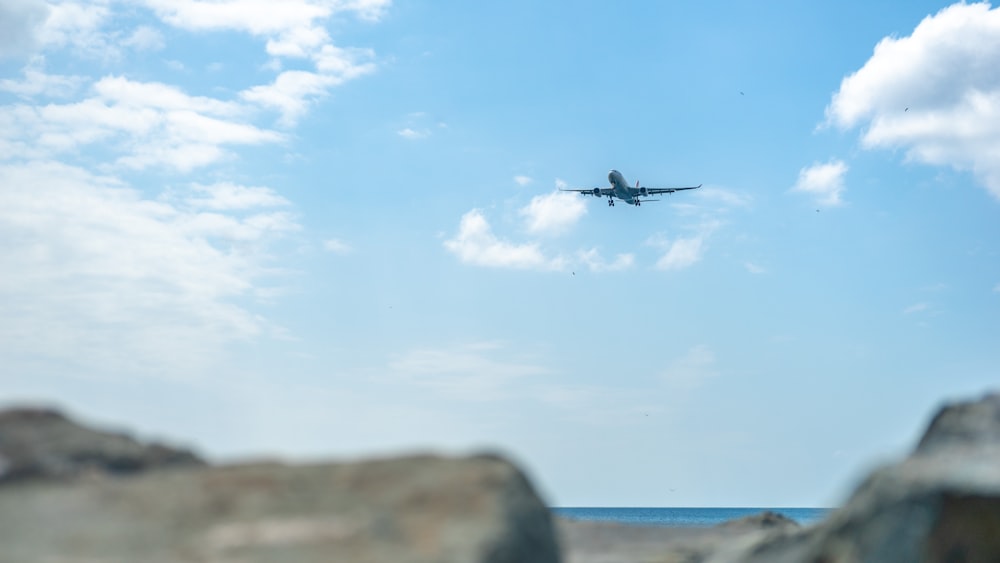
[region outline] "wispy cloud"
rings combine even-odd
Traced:
[[[749,194],[731,189],[714,186],[705,186],[693,192],[692,196],[703,202],[713,202],[728,208],[741,207],[746,207],[750,206],[753,200]]]
[[[428,112],[422,111],[415,111],[406,114],[405,119],[401,122],[404,126],[397,131],[397,135],[406,139],[415,141],[428,138],[435,134],[435,130],[440,131],[447,129],[447,124],[440,121],[435,122],[434,118]]]
[[[36,42],[47,49],[70,48],[74,55],[109,60],[120,58],[120,50],[112,32],[102,29],[111,18],[112,10],[107,4],[98,2],[88,3],[69,0],[64,2],[48,4],[48,13],[43,25],[37,31]]]
[[[94,175],[81,169],[51,162],[35,162],[21,165],[0,165],[0,239],[20,241],[15,245],[0,245],[0,267],[5,273],[0,282],[0,339],[8,344],[0,353],[0,362],[7,364],[15,355],[27,353],[112,372],[183,377],[186,370],[207,359],[225,343],[257,336],[269,330],[267,322],[234,301],[268,290],[258,284],[268,270],[266,248],[299,227],[288,215],[245,206],[237,213],[220,209],[209,212],[142,196],[138,191],[111,177]]]
[[[836,206],[842,203],[841,196],[844,190],[844,177],[849,167],[841,160],[833,160],[826,163],[818,163],[800,170],[798,179],[791,191],[807,193],[815,197],[818,204],[826,206]]]
[[[682,388],[693,388],[718,375],[715,356],[709,347],[705,345],[698,345],[690,349],[683,355],[675,360],[663,371],[661,378],[670,385]]]
[[[188,171],[219,161],[227,155],[226,146],[281,142],[285,138],[282,134],[252,125],[244,118],[246,109],[237,103],[200,96],[191,96],[174,86],[153,82],[137,82],[123,77],[107,76],[93,84],[93,96],[77,102],[39,106],[0,106],[0,145],[6,142],[14,148],[0,158],[51,158],[99,143],[119,154],[117,164],[136,169],[161,166]]]
[[[254,86],[244,91],[240,95],[242,99],[255,104],[278,111],[280,115],[279,122],[284,126],[289,127],[294,125],[305,113],[312,102],[326,95],[328,88],[336,83],[335,79],[329,76],[309,71],[294,70],[281,72],[271,84]]]
[[[531,177],[523,175],[516,175],[513,179],[516,184],[523,187],[529,185],[534,181]]]
[[[38,68],[28,67],[24,69],[24,80],[0,79],[0,91],[7,91],[24,98],[32,98],[40,96],[51,98],[65,98],[74,95],[88,80],[84,77],[47,74]]]
[[[279,123],[287,128],[293,126],[316,101],[326,96],[332,88],[375,71],[374,50],[363,48],[345,48],[334,45],[324,26],[324,22],[338,13],[352,12],[366,19],[377,20],[389,5],[388,1],[329,2],[318,0],[284,0],[280,10],[275,10],[273,3],[257,0],[226,0],[218,3],[199,0],[142,0],[164,23],[183,29],[193,31],[236,30],[265,39],[265,51],[274,58],[270,68],[281,70],[280,59],[307,59],[312,61],[315,70],[294,69],[280,72],[271,83],[252,86],[240,93],[241,99],[280,112]]]
[[[767,272],[765,268],[755,263],[749,261],[744,263],[744,266],[747,271],[752,274],[763,274]]]
[[[349,244],[339,239],[329,239],[324,241],[323,245],[326,250],[335,254],[344,255],[352,253],[354,248]]]
[[[523,389],[523,380],[535,378],[550,373],[548,368],[518,357],[509,348],[492,344],[485,347],[474,344],[444,348],[413,348],[389,363],[389,368],[393,378],[398,382],[425,388],[434,392],[463,400],[482,401],[493,401],[508,398]]]
[[[122,41],[122,45],[132,48],[138,51],[157,51],[162,50],[165,46],[165,41],[162,33],[154,28],[147,26],[141,26],[136,29]]]
[[[426,138],[431,134],[425,130],[420,131],[407,127],[398,131],[396,132],[399,136],[409,140],[416,140]]]
[[[904,314],[912,314],[927,311],[930,307],[929,303],[925,302],[919,302],[906,307],[903,311]]]
[[[618,254],[612,262],[606,262],[597,249],[593,248],[588,250],[580,250],[577,254],[578,259],[592,272],[608,272],[619,271],[631,268],[635,263],[634,255],[630,253],[626,253]]]
[[[288,142],[294,136],[263,122],[277,113],[280,126],[291,127],[336,86],[374,71],[377,67],[372,49],[336,46],[326,30],[331,18],[346,14],[369,22],[381,18],[389,0],[286,0],[279,6],[263,0],[12,1],[0,2],[0,58],[23,57],[27,62],[22,75],[0,77],[0,90],[19,98],[0,106],[0,311],[0,365],[9,365],[17,357],[67,366],[91,366],[90,372],[180,377],[208,364],[234,342],[283,332],[254,311],[254,304],[273,297],[281,289],[273,287],[274,251],[301,228],[292,203],[273,188],[231,178],[231,168],[216,165],[237,159],[242,148]],[[233,76],[209,75],[228,82],[202,85],[199,94],[175,84],[136,78],[126,73],[139,66],[119,63],[139,51],[156,51],[166,47],[166,25],[192,42],[212,31],[244,32],[260,41],[260,54],[271,57],[272,76],[244,84],[229,83]],[[185,59],[166,63],[176,71],[203,67]],[[347,252],[350,245],[334,239],[323,244],[330,252]],[[76,76],[95,65],[76,63],[98,60],[99,76]],[[57,63],[73,70],[74,76],[47,69]],[[222,63],[212,63],[210,73],[223,68]]]
[[[686,268],[696,263],[701,259],[703,252],[703,236],[696,236],[689,238],[678,238],[667,244],[666,251],[656,263],[656,268],[663,270],[678,270]]]
[[[694,235],[670,239],[661,234],[655,235],[646,240],[646,244],[663,250],[663,253],[655,265],[657,269],[670,271],[688,268],[702,259],[707,245],[707,241],[712,234],[721,224],[718,220],[706,220],[696,227]]]
[[[908,158],[919,162],[971,171],[995,198],[1000,199],[1000,161],[996,157],[996,148],[1000,140],[1000,84],[997,80],[996,62],[1000,56],[1000,45],[996,31],[1000,23],[1000,8],[992,8],[988,2],[964,3],[954,4],[923,20],[908,37],[884,37],[876,46],[873,55],[858,71],[844,78],[826,111],[827,123],[844,128],[863,126],[862,141],[867,148],[905,148]]]
[[[728,215],[751,208],[753,204],[753,197],[745,191],[717,186],[706,186],[692,192],[684,192],[684,197],[672,198],[670,205],[677,216],[685,218],[681,233],[669,236],[663,232],[655,233],[646,239],[645,245],[660,249],[662,253],[654,266],[657,270],[674,271],[689,268],[703,259],[710,247],[710,242],[723,227],[729,223]],[[757,265],[746,266],[751,273]]]
[[[196,31],[229,30],[240,31],[267,38],[271,41],[293,43],[304,49],[322,44],[326,36],[319,23],[339,13],[352,12],[365,19],[376,20],[382,17],[392,0],[356,0],[332,2],[321,0],[283,0],[282,10],[276,10],[271,2],[260,0],[230,0],[216,1],[194,0],[142,0],[144,4],[152,8],[163,21],[180,28]]]
[[[548,258],[542,252],[537,243],[515,244],[500,239],[494,235],[490,225],[480,210],[474,209],[464,214],[461,219],[458,232],[454,237],[444,242],[445,248],[457,256],[462,262],[479,266],[503,268],[552,270],[562,269],[565,265],[565,261],[558,258]]]
[[[260,186],[252,187],[239,185],[229,182],[222,182],[210,185],[193,184],[192,189],[197,196],[188,198],[186,202],[193,207],[198,208],[216,210],[238,210],[259,207],[270,207],[289,206],[290,202],[269,188]]]
[[[560,234],[565,232],[577,223],[587,212],[587,205],[576,193],[555,191],[548,194],[533,197],[529,203],[518,212],[526,219],[526,227],[529,232],[535,234]]]

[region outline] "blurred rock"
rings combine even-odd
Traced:
[[[781,514],[771,511],[765,511],[758,514],[748,516],[728,521],[718,525],[719,528],[730,530],[743,530],[747,531],[760,530],[770,530],[791,531],[798,530],[801,526],[795,521]]]
[[[766,562],[861,562],[900,563],[917,561],[971,563],[1000,561],[1000,418],[1000,397],[994,393],[978,401],[947,405],[935,416],[913,455],[903,461],[877,470],[862,483],[844,506],[815,528],[759,544],[731,561]]]
[[[871,473],[841,508],[819,523],[805,528],[778,514],[766,513],[708,528],[691,529],[626,526],[601,522],[554,521],[521,471],[496,455],[451,459],[425,455],[363,462],[289,466],[277,464],[165,469],[127,479],[101,478],[152,466],[171,464],[134,460],[194,458],[192,454],[159,446],[142,446],[127,436],[83,430],[52,411],[24,410],[0,413],[0,476],[11,484],[0,488],[0,543],[3,561],[200,562],[421,562],[546,563],[560,561],[559,537],[566,563],[650,562],[655,563],[798,563],[904,562],[995,563],[1000,561],[1000,394],[990,394],[979,400],[948,405],[937,413],[911,457]],[[98,477],[55,484],[27,477],[75,475],[83,467],[101,467]]]
[[[746,553],[751,547],[767,541],[782,533],[783,525],[775,527],[761,523],[766,519],[754,516],[711,527],[680,527],[627,525],[610,522],[577,521],[565,518],[557,518],[557,527],[562,545],[566,563],[698,563],[722,558],[727,561],[740,554]],[[799,527],[797,523],[790,521],[793,528]]]
[[[995,393],[987,395],[978,401],[951,404],[941,408],[934,417],[916,449],[916,455],[933,454],[947,449],[977,447],[1000,446],[1000,394]]]
[[[178,466],[198,466],[206,464],[191,451],[169,447],[161,444],[142,444],[126,434],[98,431],[81,426],[55,410],[35,408],[18,408],[0,411],[0,485],[26,480],[45,479],[65,480],[85,474],[100,473],[120,475],[136,473],[156,468]]]
[[[492,455],[455,459],[427,456],[415,456],[388,460],[296,466],[268,464],[156,471],[129,479],[87,479],[68,485],[38,483],[0,488],[0,542],[5,560],[24,562],[44,561],[159,562],[331,562],[335,563],[396,562],[554,563],[560,560],[550,514],[522,473],[510,463]]]

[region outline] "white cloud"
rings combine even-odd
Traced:
[[[842,203],[841,195],[844,190],[844,176],[849,168],[843,161],[835,160],[827,163],[818,163],[800,170],[799,177],[791,191],[808,193],[815,196],[818,204],[828,206],[836,206]]]
[[[695,234],[688,236],[678,236],[672,240],[661,234],[656,234],[646,239],[645,244],[663,250],[663,254],[654,266],[661,270],[680,270],[691,266],[701,260],[706,250],[708,241],[715,231],[724,224],[721,220],[706,217],[699,224],[693,227]]]
[[[307,111],[311,103],[325,96],[331,88],[374,71],[374,52],[370,49],[338,47],[332,44],[329,35],[322,25],[323,21],[338,13],[351,12],[368,19],[377,19],[390,2],[382,1],[283,0],[280,5],[270,0],[229,0],[213,1],[191,0],[144,0],[165,23],[189,30],[238,30],[266,39],[265,51],[273,57],[310,58],[315,65],[316,72],[295,69],[281,72],[271,84],[251,86],[241,93],[242,99],[279,112],[281,125],[293,126]],[[276,58],[269,67],[280,70],[281,65]]]
[[[225,145],[258,144],[283,141],[284,137],[279,133],[258,128],[241,118],[246,109],[239,104],[198,96],[189,96],[176,87],[158,83],[135,82],[121,77],[104,77],[93,86],[94,96],[75,103],[38,106],[0,106],[0,145],[6,142],[18,149],[0,157],[45,158],[100,142],[119,155],[118,164],[133,168],[165,166],[185,172],[212,163],[226,156]]]
[[[518,212],[526,218],[526,227],[529,232],[535,234],[561,234],[573,226],[587,211],[586,203],[576,193],[555,191],[549,194],[533,197],[529,204]]]
[[[523,187],[529,185],[534,181],[531,177],[523,175],[516,175],[513,179],[516,184]]]
[[[357,0],[353,1],[321,0],[283,0],[279,5],[271,0],[229,0],[213,1],[191,0],[143,0],[162,20],[169,24],[183,29],[199,31],[210,30],[233,30],[245,32],[255,36],[267,38],[266,50],[271,56],[300,57],[310,56],[329,45],[329,37],[321,22],[339,13],[352,12],[365,19],[373,21],[379,19],[390,4],[390,0]]]
[[[306,71],[294,70],[281,72],[272,84],[254,86],[240,94],[242,99],[267,107],[275,109],[281,113],[281,124],[288,126],[293,126],[306,111],[311,100],[317,99],[325,95],[327,91],[336,81],[335,77]]]
[[[997,148],[1000,142],[1000,8],[991,9],[989,3],[958,3],[924,19],[908,37],[885,37],[876,46],[872,56],[861,69],[844,79],[827,109],[827,122],[846,128],[867,124],[861,139],[867,148],[903,148],[913,161],[971,171],[993,196],[1000,199],[1000,161]]]
[[[465,400],[488,401],[507,398],[514,394],[515,383],[549,373],[546,368],[514,358],[502,357],[512,355],[505,349],[494,346],[482,347],[473,345],[441,349],[424,348],[411,350],[390,363],[389,367],[395,379],[402,382],[426,388],[438,393]]]
[[[325,19],[331,15],[331,9],[320,2],[311,2],[307,0],[284,0],[280,5],[268,0],[145,0],[145,4],[151,8],[166,23],[183,29],[200,31],[213,30],[235,30],[261,36],[277,36],[297,30],[312,28],[317,20]]]
[[[541,269],[545,270],[562,269],[565,265],[563,259],[547,259],[535,243],[517,245],[497,238],[480,210],[474,209],[464,214],[461,219],[458,232],[455,237],[444,242],[445,248],[457,256],[461,262],[475,265],[489,267],[524,269]]]
[[[330,40],[329,36],[325,30],[319,27],[301,27],[285,32],[277,39],[268,39],[265,49],[269,55],[276,57],[289,57],[304,58]]]
[[[75,55],[107,59],[116,59],[119,55],[116,39],[101,29],[112,15],[107,2],[84,2],[64,1],[49,5],[48,17],[38,33],[40,43],[47,48],[63,48],[70,47]]]
[[[127,37],[122,41],[122,45],[132,48],[139,51],[155,51],[162,50],[165,46],[165,41],[162,34],[157,30],[148,26],[139,26]]]
[[[263,250],[286,232],[299,228],[286,214],[253,213],[245,217],[214,212],[209,213],[143,197],[139,192],[110,177],[93,175],[81,169],[52,162],[0,166],[0,271],[0,340],[0,363],[11,366],[16,358],[46,357],[70,366],[86,366],[104,373],[185,377],[185,370],[203,367],[229,342],[257,337],[268,329],[268,323],[233,300],[254,296],[261,289],[257,284],[266,271]]]
[[[591,249],[579,251],[577,255],[579,260],[592,272],[599,272],[618,271],[631,268],[634,264],[634,255],[630,253],[617,254],[613,262],[606,262],[595,247]]]
[[[171,177],[235,157],[235,148],[287,141],[288,135],[259,125],[262,108],[277,110],[284,125],[291,125],[333,87],[375,70],[373,50],[335,47],[325,27],[331,18],[344,13],[376,21],[390,3],[385,0],[52,0],[0,0],[0,58],[34,54],[20,76],[0,76],[0,91],[21,99],[0,106],[0,344],[0,365],[11,365],[10,359],[92,366],[91,372],[160,372],[182,377],[188,367],[201,366],[228,343],[278,331],[248,307],[247,301],[274,295],[276,290],[259,284],[276,270],[269,268],[272,246],[300,228],[289,201],[270,188],[227,181],[224,169],[215,169],[197,179]],[[258,85],[206,84],[198,96],[172,84],[141,81],[115,71],[125,54],[165,48],[164,25],[150,19],[143,6],[178,28],[195,31],[235,30],[251,33],[274,59],[297,57],[294,63],[315,68],[277,73],[271,82]],[[135,177],[161,185],[184,186],[155,195],[112,176],[124,168],[143,169],[160,168]],[[101,75],[83,77],[46,73],[46,61],[75,69],[93,67],[73,63],[82,56],[100,58]],[[333,253],[348,250],[347,244],[329,240],[323,245]],[[186,61],[161,61],[175,70],[184,70]]]
[[[656,268],[663,270],[678,270],[686,268],[700,261],[704,251],[703,246],[703,237],[699,236],[688,238],[678,238],[668,244],[666,251],[656,263]]]
[[[210,185],[193,184],[192,189],[200,196],[186,199],[186,203],[194,208],[216,210],[241,210],[259,207],[274,207],[291,205],[288,200],[276,194],[272,189],[265,187],[250,187],[238,185],[228,182],[222,182]]]
[[[745,262],[744,266],[749,273],[754,274],[762,274],[767,272],[767,270],[761,266],[755,263],[751,262]]]
[[[335,254],[344,255],[353,252],[353,247],[349,244],[338,239],[329,239],[324,241],[323,245],[326,250]]]
[[[693,192],[693,196],[703,201],[716,202],[726,207],[748,207],[752,201],[751,195],[732,190],[718,187],[710,187],[706,186]]]
[[[214,30],[225,29],[241,31],[257,35],[277,35],[314,26],[317,20],[323,20],[340,13],[352,12],[364,19],[375,20],[380,19],[391,4],[391,0],[283,0],[279,6],[270,0],[142,0],[150,7],[167,23],[188,30]]]
[[[406,139],[412,140],[416,140],[426,138],[430,134],[426,131],[418,131],[408,127],[397,132],[398,135]]]
[[[202,96],[190,96],[177,87],[157,82],[141,82],[118,76],[107,76],[95,83],[94,90],[102,100],[127,107],[150,108],[161,110],[179,110],[210,114],[218,116],[233,116],[245,112],[238,104]]]
[[[910,314],[922,312],[927,311],[931,306],[926,302],[919,302],[905,308],[903,311],[904,314]]]
[[[374,50],[363,48],[342,48],[327,44],[322,47],[313,57],[317,70],[324,75],[332,79],[331,85],[339,85],[345,82],[365,75],[374,72],[376,67],[372,61],[375,56]]]
[[[715,357],[710,348],[705,345],[698,345],[687,351],[684,355],[672,362],[662,374],[661,378],[668,384],[683,388],[691,388],[699,385],[706,380],[718,376],[715,366],[716,362]]]
[[[0,58],[20,56],[28,53],[35,48],[38,42],[38,30],[44,23],[48,15],[49,5],[43,0],[6,0],[0,3]]]
[[[348,12],[354,12],[362,19],[370,21],[377,21],[381,19],[391,4],[392,0],[335,0],[331,3],[337,11]]]
[[[40,96],[55,98],[68,97],[76,93],[87,79],[80,76],[50,75],[33,68],[24,68],[24,79],[20,81],[9,79],[0,79],[0,90],[10,92],[22,98],[29,98]]]

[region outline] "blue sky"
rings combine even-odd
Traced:
[[[550,503],[567,506],[823,506],[836,504],[866,468],[906,452],[939,402],[995,388],[1000,347],[1000,11],[987,4],[916,2],[810,4],[537,2],[477,3],[370,0],[110,0],[92,1],[1,0],[0,16],[0,402],[56,404],[90,421],[132,428],[143,436],[180,440],[221,461],[261,455],[344,459],[428,449],[449,453],[499,449],[524,465]],[[637,208],[556,190],[604,186],[611,167],[648,186],[705,185]]]

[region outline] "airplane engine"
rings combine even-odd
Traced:
[[[600,188],[594,188],[592,191],[593,196],[598,197],[600,197],[601,196],[601,192]]]
[[[650,194],[648,194],[648,190],[646,187],[642,187],[640,188],[639,189],[639,195],[642,197],[646,197]]]

